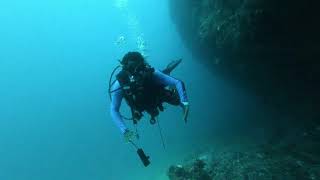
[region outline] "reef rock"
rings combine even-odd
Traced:
[[[311,110],[319,108],[320,100],[319,92],[320,88],[320,27],[318,10],[320,6],[320,1],[312,0],[303,1],[293,0],[181,0],[170,0],[171,16],[180,34],[186,45],[200,62],[210,68],[215,75],[222,76],[224,80],[229,80],[242,87],[248,88],[248,90],[262,98],[264,102],[281,113],[293,112],[295,117],[307,114],[314,117],[308,119],[320,121],[320,111]],[[299,122],[303,118],[297,118]]]
[[[268,180],[273,179],[278,180],[320,180],[320,154],[319,133],[317,129],[299,137],[295,143],[285,141],[275,144],[268,144],[258,145],[253,143],[247,144],[240,144],[241,149],[238,144],[234,144],[226,148],[216,148],[219,146],[216,146],[214,151],[208,151],[198,157],[194,157],[181,165],[174,165],[170,167],[167,173],[170,180],[221,180],[225,179],[240,180]]]
[[[210,180],[212,179],[212,175],[210,171],[206,168],[207,164],[202,160],[198,159],[196,159],[192,164],[184,166],[180,165],[171,166],[168,171],[167,174],[170,180]]]
[[[273,62],[286,61],[291,57],[291,62],[299,58],[307,56],[311,54],[319,54],[320,40],[320,26],[317,19],[319,17],[317,12],[320,4],[318,1],[276,0],[170,0],[171,13],[173,21],[175,22],[182,37],[190,49],[201,57],[210,58],[215,64],[217,57],[223,63]],[[304,59],[299,59],[302,61],[309,61]]]

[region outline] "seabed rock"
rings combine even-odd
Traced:
[[[319,133],[316,138],[313,136],[304,137],[296,143],[282,142],[278,144],[250,145],[244,148],[238,149],[232,145],[227,148],[223,148],[203,154],[191,159],[183,165],[172,165],[169,169],[167,173],[170,180],[320,180],[320,150]],[[209,158],[200,158],[204,156],[211,157]],[[313,135],[315,131],[308,133]]]
[[[203,160],[197,159],[191,165],[187,165],[185,166],[179,165],[171,166],[168,171],[167,174],[170,179],[171,180],[211,180],[212,178],[211,172],[206,168],[207,165]]]

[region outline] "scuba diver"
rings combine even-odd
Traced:
[[[127,52],[120,62],[121,65],[116,68],[112,73],[109,84],[109,93],[111,100],[111,117],[122,133],[126,142],[131,142],[138,137],[137,133],[127,128],[123,120],[132,120],[135,125],[143,116],[143,112],[150,114],[150,123],[153,124],[157,123],[156,118],[159,114],[159,111],[164,111],[163,103],[167,103],[176,106],[181,106],[183,111],[183,119],[186,124],[189,111],[189,104],[185,88],[183,82],[170,76],[171,71],[177,67],[182,60],[173,61],[162,71],[156,69],[150,66],[145,60],[141,53],[137,52]],[[126,118],[120,114],[119,111],[123,97],[131,109],[132,118]],[[111,83],[112,77],[116,70],[122,66],[122,70],[116,75],[116,79]]]

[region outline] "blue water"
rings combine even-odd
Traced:
[[[230,122],[229,117],[235,114],[239,115],[245,112],[241,107],[236,107],[236,102],[245,102],[253,107],[255,101],[244,92],[210,73],[208,69],[199,63],[185,47],[171,20],[167,1],[143,0],[129,0],[124,7],[115,6],[116,1],[88,0],[28,0],[13,0],[0,2],[0,119],[0,180],[135,180],[166,179],[166,170],[171,164],[180,162],[189,154],[211,143],[211,138],[216,130]],[[140,144],[151,158],[152,166],[144,168],[132,147],[124,143],[121,135],[109,116],[109,100],[107,94],[107,83],[111,72],[125,52],[132,50],[139,50],[136,43],[136,37],[142,34],[149,63],[158,68],[162,68],[173,59],[183,57],[183,62],[173,74],[186,82],[191,106],[189,124],[185,125],[181,118],[181,108],[167,106],[166,111],[160,117],[166,144],[166,151],[162,147],[157,126],[151,126],[146,118],[139,126],[141,139]],[[125,36],[125,43],[115,43],[120,36]]]

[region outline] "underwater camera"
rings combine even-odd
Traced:
[[[150,163],[149,158],[151,157],[147,156],[146,155],[143,150],[144,149],[139,148],[137,151],[137,153],[139,156],[145,167],[147,167]]]

